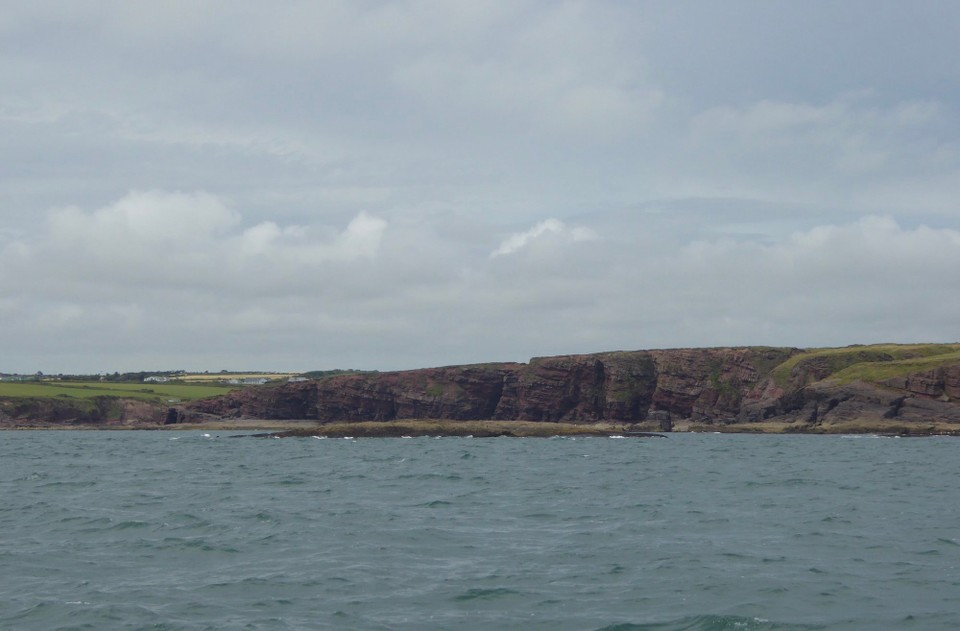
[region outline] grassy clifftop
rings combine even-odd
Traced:
[[[845,384],[857,379],[867,381],[876,381],[930,369],[960,361],[960,344],[879,344],[873,345],[810,349],[794,356],[772,369],[771,376],[779,387],[798,386],[828,378],[835,378]]]

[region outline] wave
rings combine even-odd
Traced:
[[[478,600],[491,600],[518,595],[521,592],[506,588],[473,588],[455,597],[454,600],[460,602]]]
[[[731,616],[709,615],[686,617],[671,621],[641,624],[627,623],[616,624],[603,627],[596,631],[809,631],[827,628],[821,626],[805,625],[774,622],[766,619]]]

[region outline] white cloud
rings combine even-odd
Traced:
[[[361,213],[349,223],[345,231],[338,239],[336,246],[336,250],[340,258],[347,260],[352,260],[359,257],[371,257],[376,255],[388,223],[382,219],[370,216],[365,213]]]
[[[150,204],[122,201],[91,212],[73,211],[66,217],[84,238],[63,249],[62,226],[54,221],[47,236],[10,244],[0,253],[4,269],[16,265],[19,275],[0,277],[4,291],[19,298],[0,307],[26,322],[17,339],[4,332],[0,338],[16,350],[24,340],[58,339],[66,351],[93,354],[127,344],[160,358],[163,339],[185,357],[228,356],[238,347],[245,353],[282,354],[293,367],[325,366],[406,367],[463,361],[522,360],[537,354],[699,344],[836,344],[885,340],[940,339],[952,334],[960,287],[945,271],[960,266],[960,231],[926,226],[906,228],[891,217],[868,217],[849,223],[825,223],[781,236],[769,232],[759,241],[748,233],[664,242],[657,247],[641,246],[630,236],[642,228],[669,239],[656,215],[644,216],[640,226],[622,218],[602,226],[570,225],[553,217],[505,238],[492,255],[469,244],[493,235],[497,226],[477,224],[469,234],[447,233],[441,215],[393,224],[369,214],[359,214],[343,227],[262,223],[244,229],[242,217],[215,197],[195,196],[206,212],[207,228],[184,249],[170,240],[161,243],[178,255],[158,262],[147,257],[123,259],[116,251],[98,267],[86,262],[115,238],[127,239],[124,252],[157,247],[145,225],[167,235],[159,209],[194,199],[191,195],[153,193],[155,215],[140,216]],[[118,221],[134,206],[142,223]],[[397,355],[408,359],[387,363],[382,357]],[[446,355],[439,354],[436,339],[443,339]],[[189,249],[198,251],[183,263]]]
[[[274,247],[277,239],[282,236],[283,232],[274,222],[264,222],[246,230],[245,230],[241,238],[241,252],[248,255],[254,255],[263,254]]]
[[[170,245],[180,247],[204,240],[235,225],[240,217],[216,197],[203,192],[190,194],[155,191],[140,192],[136,190],[113,204],[90,213],[74,208],[53,211],[49,219],[50,233],[55,242],[62,245],[76,243],[82,248],[100,244],[134,239],[138,248]]]
[[[261,265],[279,264],[308,267],[334,261],[353,261],[364,258],[376,257],[388,225],[385,220],[360,212],[341,233],[334,235],[325,242],[320,242],[307,227],[294,225],[281,228],[273,222],[264,222],[245,230],[239,239],[239,252],[243,254],[258,257]],[[247,263],[240,261],[241,267]]]
[[[28,270],[8,282],[25,285],[32,270],[50,275],[47,291],[54,295],[78,281],[143,293],[159,286],[204,287],[233,292],[269,287],[280,289],[300,286],[302,279],[329,276],[336,266],[376,257],[387,229],[387,221],[361,212],[339,231],[329,226],[283,226],[267,221],[243,230],[241,215],[216,196],[206,193],[171,193],[153,191],[131,193],[111,205],[89,212],[74,207],[51,212],[45,233],[30,240],[12,242],[0,251],[0,260],[7,269]]]
[[[546,235],[555,235],[564,241],[573,243],[592,240],[598,238],[595,232],[585,227],[575,227],[569,228],[560,220],[553,218],[542,221],[527,231],[512,234],[502,241],[498,248],[490,254],[490,258],[513,254],[525,248],[534,241],[540,239]]]

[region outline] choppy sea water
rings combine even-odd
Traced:
[[[663,439],[469,439],[234,439],[228,432],[0,432],[0,630],[116,629],[564,629],[577,630],[958,629],[960,625],[960,444],[958,439],[675,434]]]

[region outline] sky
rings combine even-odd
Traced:
[[[166,369],[303,371],[342,368],[389,370],[616,350],[734,345],[827,346],[883,342],[957,342],[960,332],[960,2],[883,0],[718,2],[589,0],[423,1],[170,0],[165,2],[0,0],[0,372],[86,373]]]

